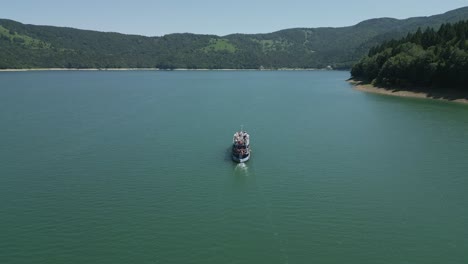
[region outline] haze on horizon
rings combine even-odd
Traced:
[[[213,34],[222,36],[234,33],[267,33],[283,29],[299,27],[337,27],[350,26],[371,18],[390,17],[400,19],[419,16],[429,16],[439,14],[468,5],[468,0],[417,0],[413,1],[401,0],[385,1],[379,0],[375,1],[361,0],[343,2],[337,0],[319,1],[296,0],[272,2],[264,0],[254,1],[243,0],[222,2],[213,0],[187,1],[152,1],[148,0],[126,1],[119,0],[111,1],[106,0],[96,1],[85,0],[73,2],[54,0],[33,1],[29,0],[19,0],[4,2],[0,11],[0,18],[12,19],[25,24],[48,25],[101,31],[105,31],[152,36],[159,36],[172,33],[180,33]]]

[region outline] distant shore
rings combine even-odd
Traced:
[[[38,71],[322,71],[329,70],[331,69],[309,68],[289,68],[267,69],[195,69],[179,68],[171,69],[149,68],[27,68],[25,69],[0,69],[0,72],[15,72]]]
[[[156,69],[148,68],[143,69],[125,68],[113,68],[109,69],[89,68],[25,68],[23,69],[0,69],[0,72],[15,72],[36,71],[99,71],[104,70],[102,71],[109,70],[115,71],[120,70],[124,71],[129,70],[154,70]]]
[[[438,100],[468,104],[468,100],[459,95],[452,93],[443,94],[439,94],[421,91],[410,91],[401,89],[391,88],[378,87],[368,83],[364,83],[361,81],[351,79],[347,81],[353,85],[355,90],[366,92],[378,94],[396,96],[400,97],[415,98],[422,98],[427,99]]]

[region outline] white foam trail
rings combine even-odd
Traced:
[[[247,165],[244,163],[239,163],[237,166],[237,167],[245,169],[247,168]]]
[[[235,170],[234,170],[236,174],[246,176],[248,176],[248,168],[246,164],[244,163],[240,163],[236,165]]]

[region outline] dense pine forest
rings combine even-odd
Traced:
[[[437,91],[448,90],[461,92],[468,95],[468,20],[452,24],[443,24],[437,31],[431,28],[423,30],[419,29],[415,32],[399,40],[392,40],[370,49],[369,54],[353,67],[351,73],[353,78],[367,81],[379,86],[398,87],[408,90],[424,90]]]
[[[255,69],[264,68],[268,69],[289,68],[324,68],[330,66],[335,69],[348,69],[368,53],[370,48],[387,40],[406,36],[408,32],[415,32],[420,27],[438,28],[445,23],[451,23],[468,19],[468,6],[442,14],[426,17],[417,17],[400,20],[391,18],[370,19],[349,27],[329,28],[293,28],[265,34],[233,34],[225,36],[190,34],[171,34],[159,37],[151,37],[85,30],[62,27],[27,25],[12,20],[0,19],[0,69],[39,68],[154,68],[169,69],[178,68],[201,69]]]

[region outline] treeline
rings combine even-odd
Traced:
[[[419,29],[415,32],[399,40],[392,40],[370,49],[369,54],[353,66],[351,73],[353,78],[367,81],[380,86],[403,87],[410,90],[423,87],[441,90],[448,89],[468,92],[468,21],[453,23],[442,24],[438,31],[428,28],[423,31]]]
[[[333,35],[323,34],[321,42],[311,42],[318,37],[306,35],[307,29],[290,29],[267,34],[235,34],[222,37],[213,35],[185,34],[171,34],[160,37],[150,37],[93,31],[59,27],[26,25],[15,21],[0,19],[0,69],[11,68],[149,68],[172,69],[177,68],[200,69],[257,69],[262,67],[267,69],[284,68],[324,68],[330,65],[335,68],[346,67],[350,68],[351,64],[340,62],[341,58],[330,58],[326,56],[327,40]]]
[[[12,20],[0,19],[0,68],[152,68],[171,69],[178,68],[201,69],[217,69],[224,68],[243,69],[310,68],[325,68],[329,66],[335,69],[348,69],[367,53],[371,47],[391,38],[403,37],[409,32],[416,32],[418,27],[427,27],[438,28],[442,23],[456,22],[468,19],[468,6],[441,14],[428,17],[411,18],[402,20],[385,18],[367,20],[353,26],[336,28],[299,28],[287,29],[265,34],[234,34],[223,36],[192,34],[171,34],[160,37],[151,37],[85,30],[62,27],[27,25]]]

